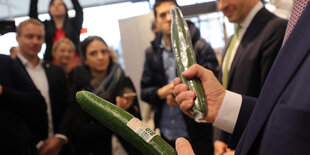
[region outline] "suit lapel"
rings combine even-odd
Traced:
[[[269,74],[265,83],[258,101],[247,126],[245,134],[242,136],[241,140],[243,141],[244,147],[239,149],[244,149],[241,154],[247,154],[265,123],[278,100],[281,94],[286,87],[290,80],[296,72],[303,61],[310,47],[310,42],[309,38],[310,30],[310,20],[306,18],[310,17],[310,5],[308,5],[304,11],[298,22],[292,32],[285,45],[281,49]]]

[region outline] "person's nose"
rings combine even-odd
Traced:
[[[167,21],[170,22],[171,22],[171,17],[170,13],[167,13],[166,18]]]
[[[102,53],[100,51],[97,58],[100,60],[102,60],[104,57]]]
[[[32,40],[34,44],[39,44],[41,41],[41,39],[37,37],[34,37]]]
[[[221,11],[222,11],[226,8],[227,4],[227,1],[225,0],[217,0],[218,9]]]

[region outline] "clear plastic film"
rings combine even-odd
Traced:
[[[188,69],[190,66],[197,63],[196,60],[195,53],[192,46],[191,38],[187,23],[186,22],[183,17],[182,13],[178,7],[171,7],[171,11],[170,12],[172,20],[171,27],[171,36],[172,46],[175,56],[177,65],[177,69],[179,77],[181,78],[182,82],[187,84],[188,85],[190,90],[192,90],[196,92],[196,97],[194,101],[194,105],[191,110],[192,114],[195,116],[195,121],[198,122],[205,122],[204,116],[205,118],[207,110],[206,107],[206,99],[201,82],[198,78],[188,79],[184,77],[183,77],[181,73]]]

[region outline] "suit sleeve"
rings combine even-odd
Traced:
[[[266,38],[261,47],[262,48],[261,51],[265,51],[262,53],[262,57],[260,63],[261,69],[260,74],[261,72],[261,86],[263,85],[271,68],[274,61],[282,45],[283,40],[287,24],[287,20],[282,20],[284,19],[276,18],[278,19],[274,20],[267,25],[267,30],[264,31],[267,32],[271,32]]]
[[[38,0],[31,0],[30,4],[29,17],[32,18],[38,19],[38,9],[37,4],[38,6]]]
[[[249,119],[252,113],[255,106],[255,104],[257,100],[256,98],[246,96],[242,96],[242,101],[241,108],[239,112],[238,118],[233,132],[232,136],[230,140],[229,147],[233,149],[235,149],[238,143],[241,136],[247,125]]]
[[[23,69],[16,62],[11,59],[7,62],[8,69],[10,73],[13,82],[14,80],[15,88],[7,85],[3,85],[3,93],[0,97],[0,101],[6,100],[5,105],[0,106],[5,106],[14,111],[24,119],[28,128],[30,129],[36,140],[43,139],[47,130],[47,124],[46,106],[44,98],[42,97],[40,93],[36,88]],[[0,102],[3,103],[5,102]]]
[[[73,20],[73,25],[78,27],[79,31],[82,27],[83,21],[83,10],[78,0],[72,0],[72,2],[75,12],[75,17],[71,20]]]

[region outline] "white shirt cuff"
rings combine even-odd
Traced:
[[[65,145],[68,141],[68,139],[65,135],[59,134],[55,134],[55,138],[56,137],[63,139],[65,141]]]
[[[232,134],[234,130],[239,113],[241,106],[242,100],[242,96],[239,94],[226,90],[226,95],[225,93],[224,99],[218,114],[216,119],[214,123],[212,124],[216,127],[222,130]]]

